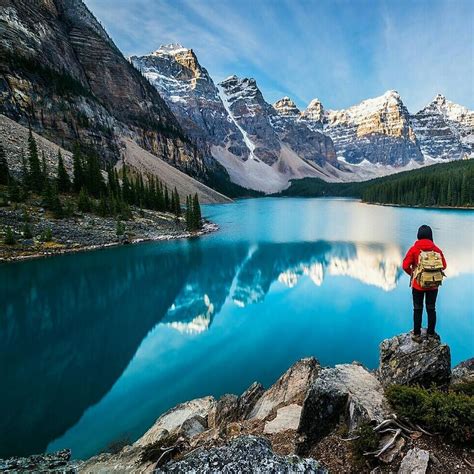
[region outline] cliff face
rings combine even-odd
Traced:
[[[287,98],[273,107],[266,102],[254,79],[231,76],[216,86],[205,68],[201,66],[194,52],[179,45],[171,44],[160,48],[149,55],[129,59],[143,73],[162,95],[188,135],[227,169],[232,180],[242,186],[268,192],[279,190],[286,186],[289,179],[304,176],[324,176],[314,165],[324,166],[328,163],[335,163],[335,152],[330,138],[298,121],[295,113],[286,113],[285,106],[292,106],[299,113],[294,104]]]
[[[108,161],[115,162],[119,157],[119,137],[128,136],[144,148],[177,167],[199,177],[206,176],[206,167],[202,156],[186,137],[173,114],[158,93],[124,57],[101,26],[81,0],[2,0],[0,18],[0,74],[0,112],[46,136],[55,142],[69,148],[77,141],[97,148]]]
[[[333,140],[336,148],[337,156],[352,164],[358,164],[365,160],[371,163],[380,163],[385,165],[402,166],[413,160],[419,162],[423,162],[423,157],[411,123],[409,114],[400,97],[396,91],[388,91],[382,96],[364,101],[357,105],[344,110],[324,112],[322,105],[317,100],[312,102],[304,114],[304,119],[314,122],[314,126],[322,128]]]
[[[428,105],[416,114],[412,116],[413,127],[419,141],[422,151],[425,156],[437,159],[459,159],[474,155],[474,112],[464,107],[447,100],[444,96],[439,94]]]

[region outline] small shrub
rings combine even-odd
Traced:
[[[22,217],[22,221],[25,223],[30,223],[31,221],[31,217],[26,209],[23,209]]]
[[[439,433],[450,441],[460,444],[468,443],[473,439],[474,419],[474,397],[464,393],[448,392],[443,392],[434,389],[430,390],[414,387],[395,385],[388,388],[386,394],[389,401],[399,416],[418,424],[431,431]]]
[[[124,235],[125,231],[125,225],[119,219],[117,222],[116,231],[116,235],[119,237]]]
[[[363,423],[354,434],[358,437],[352,441],[352,446],[351,446],[355,464],[358,466],[364,465],[367,460],[363,453],[375,451],[379,445],[379,440],[378,435],[374,432],[372,424],[367,423]]]
[[[15,245],[16,243],[16,238],[15,234],[11,228],[9,226],[6,230],[6,231],[4,239],[4,243],[7,245]]]
[[[450,390],[455,393],[468,395],[469,396],[473,397],[474,395],[474,381],[468,381],[470,382],[465,382],[457,384],[452,386]]]
[[[52,232],[51,228],[46,228],[48,229],[43,230],[40,238],[42,242],[48,242],[52,241],[53,237],[52,236]]]
[[[25,222],[23,226],[22,234],[25,239],[30,239],[33,237],[31,229],[28,223],[29,222]]]
[[[146,446],[143,450],[141,454],[140,461],[141,464],[151,462],[156,462],[160,460],[160,463],[163,463],[169,460],[176,452],[178,447],[172,451],[163,456],[163,455],[170,447],[175,446],[178,439],[178,436],[175,434],[171,434],[157,441]]]

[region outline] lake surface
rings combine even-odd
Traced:
[[[222,227],[219,232],[195,240],[151,243],[0,266],[0,457],[71,448],[75,458],[84,458],[103,450],[110,442],[128,437],[132,442],[145,432],[161,413],[180,402],[209,394],[240,393],[256,380],[269,386],[296,360],[313,354],[324,366],[358,360],[371,369],[378,365],[378,345],[383,339],[411,329],[411,298],[407,277],[400,268],[403,255],[415,239],[418,225],[431,224],[437,244],[444,250],[448,263],[447,276],[438,300],[438,332],[451,347],[453,364],[474,355],[474,247],[474,212],[410,209],[366,205],[349,199],[252,199],[224,205],[204,206],[203,213]]]

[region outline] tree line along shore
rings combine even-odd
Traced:
[[[77,143],[71,156],[65,159],[59,147],[56,156],[45,157],[44,151],[39,151],[37,140],[30,130],[27,136],[27,151],[19,153],[19,166],[12,169],[9,165],[4,147],[0,144],[0,261],[11,261],[107,247],[113,245],[151,240],[164,240],[190,237],[214,231],[218,228],[202,218],[199,198],[197,194],[180,195],[176,187],[172,189],[164,182],[151,175],[140,173],[133,168],[124,165],[120,170],[109,165],[106,170],[102,169],[99,157],[91,148]]]

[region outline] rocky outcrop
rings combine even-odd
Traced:
[[[377,375],[384,387],[392,384],[417,385],[428,388],[434,385],[441,387],[447,387],[451,377],[451,359],[449,346],[433,338],[428,338],[423,330],[423,338],[421,343],[412,341],[410,333],[405,333],[383,341],[380,346],[380,363]]]
[[[415,448],[409,450],[403,459],[399,469],[398,474],[425,474],[427,470],[430,457],[429,452],[415,447]]]
[[[318,375],[320,366],[316,359],[312,358],[307,358],[299,361],[295,364],[281,377],[259,398],[250,414],[248,415],[248,419],[255,419],[264,420],[276,409],[280,407],[295,403],[301,406],[306,396],[308,390]]]
[[[321,176],[321,171],[312,167],[313,163],[323,165],[327,162],[335,163],[335,153],[331,138],[297,120],[300,114],[292,100],[286,97],[272,106],[266,102],[254,79],[231,76],[216,86],[206,70],[200,65],[194,52],[179,45],[167,45],[146,56],[132,56],[130,60],[160,92],[186,132],[202,147],[227,169],[233,181],[240,185],[267,192],[283,189],[292,177]]]
[[[212,448],[208,450],[202,449],[194,451],[180,460],[170,462],[157,471],[161,473],[179,473],[188,472],[211,473],[232,473],[242,472],[265,473],[273,472],[284,473],[326,473],[327,471],[321,467],[319,463],[312,459],[302,459],[296,456],[280,456],[273,453],[270,443],[266,439],[252,436],[241,436],[222,446]]]
[[[70,150],[76,141],[99,150],[103,158],[114,163],[120,157],[119,136],[129,136],[144,148],[184,171],[201,178],[206,177],[206,168],[203,157],[189,141],[175,117],[156,90],[124,57],[99,23],[81,0],[54,0],[46,2],[32,2],[24,0],[9,0],[3,2],[0,17],[0,29],[2,40],[0,44],[0,112],[25,125],[31,124],[32,129]]]
[[[388,91],[383,95],[373,99],[369,99],[345,110],[329,111],[324,115],[324,130],[332,139],[335,145],[337,156],[352,164],[359,164],[365,161],[398,167],[405,165],[412,160],[422,163],[423,159],[413,128],[410,121],[410,116],[397,91]]]
[[[474,112],[467,109],[446,99],[443,95],[438,94],[427,106],[412,116],[413,128],[419,142],[422,151],[425,157],[450,160],[473,156],[474,154]]]
[[[196,399],[179,405],[171,409],[158,418],[154,425],[137,441],[133,445],[137,447],[142,447],[158,441],[171,433],[179,433],[190,437],[198,433],[193,431],[203,432],[207,427],[207,418],[209,413],[215,402],[214,397],[203,397],[205,398]],[[201,424],[201,431],[196,425]],[[193,419],[194,423],[188,423]]]
[[[384,420],[389,413],[389,408],[383,392],[383,387],[374,375],[358,364],[345,364],[323,369],[309,391],[304,402],[298,432],[300,439],[297,452],[304,453],[315,443],[319,441],[326,435],[343,419],[347,425],[348,429],[351,433],[363,422],[374,422],[378,423]]]
[[[19,473],[34,472],[42,472],[70,474],[75,473],[77,468],[80,464],[80,462],[70,462],[71,452],[68,448],[54,453],[37,455],[21,458],[16,457],[4,460],[0,460],[0,471],[3,472]]]
[[[193,50],[185,48],[178,44],[169,44],[162,47],[148,55],[130,57],[131,62],[150,82],[159,92],[176,116],[184,129],[195,141],[209,153],[212,145],[224,147],[236,156],[246,159],[248,151],[240,131],[234,123],[228,119],[228,115],[215,84],[205,68],[201,66]]]
[[[474,357],[462,362],[457,365],[452,369],[451,378],[451,384],[454,385],[462,383],[474,383]]]

